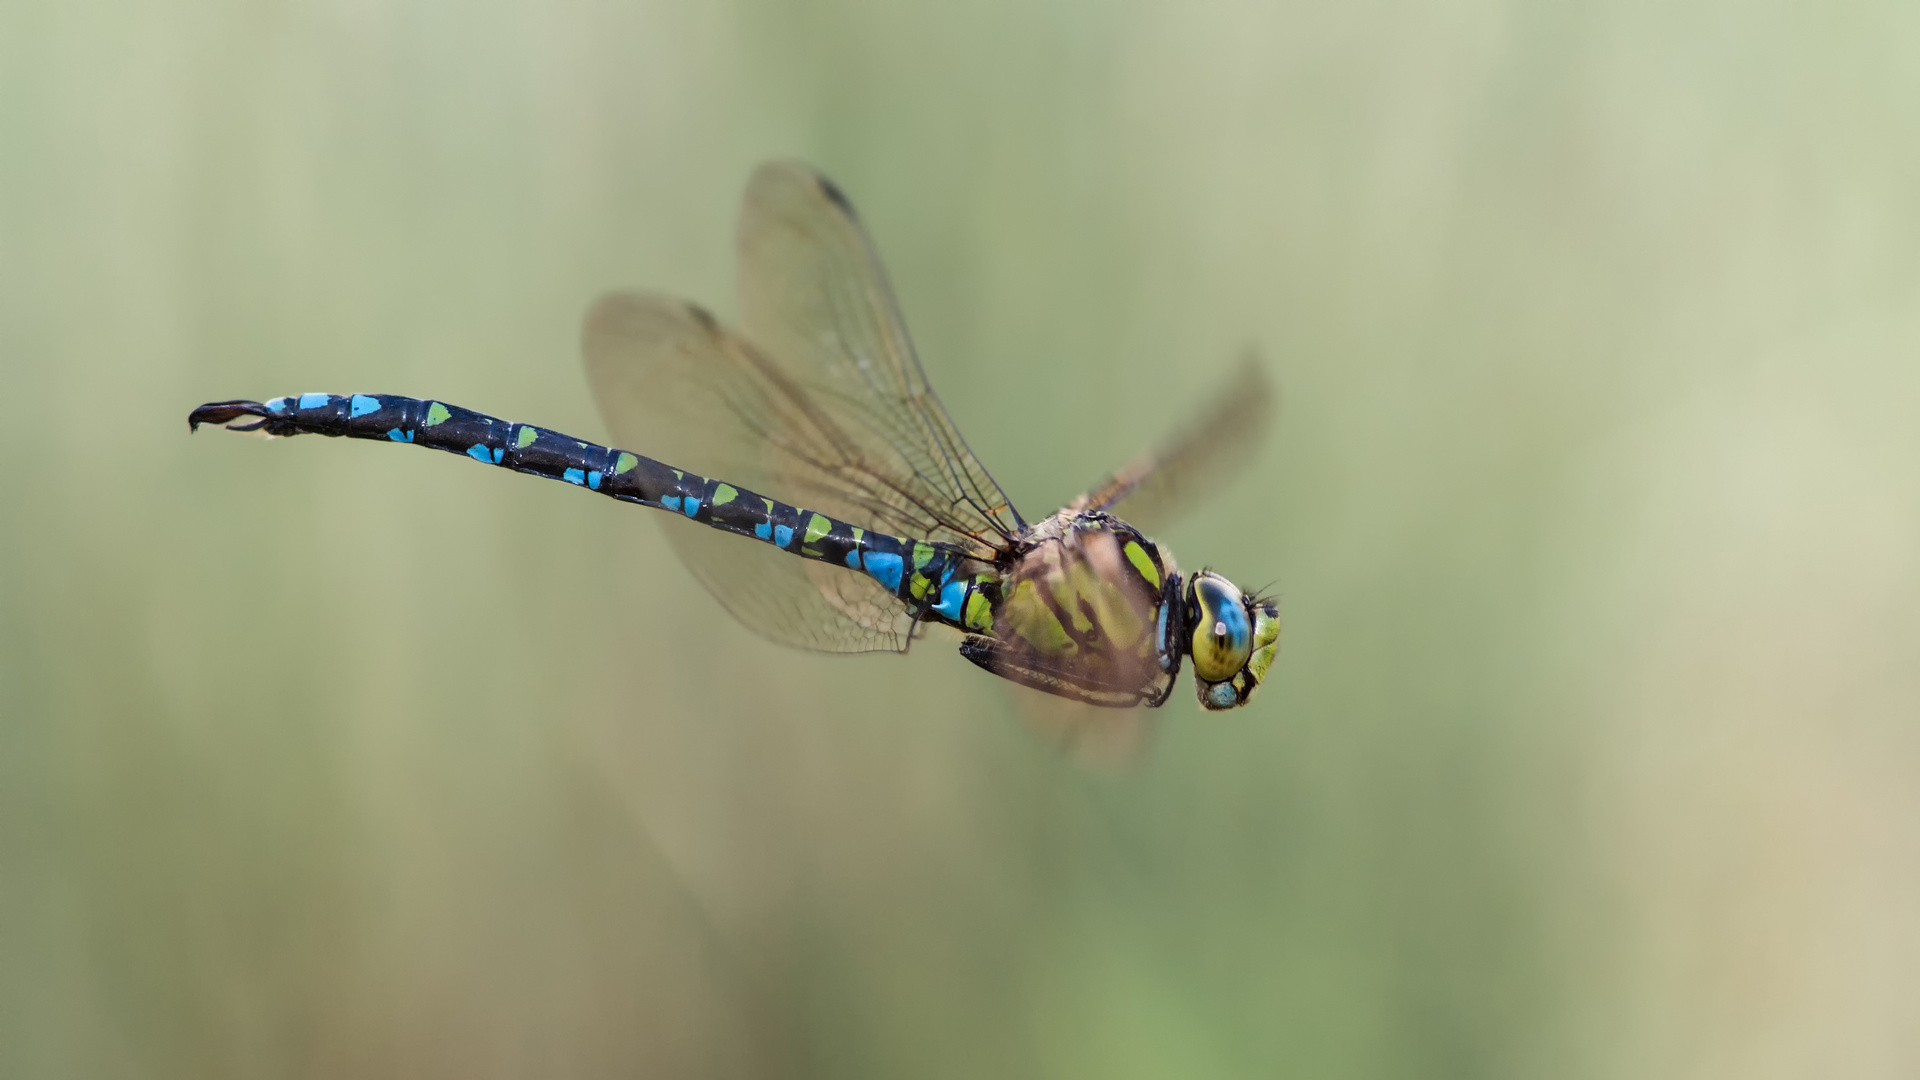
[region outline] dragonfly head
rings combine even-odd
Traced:
[[[1184,601],[1187,625],[1186,651],[1193,661],[1197,695],[1203,707],[1214,712],[1244,705],[1263,680],[1276,654],[1280,629],[1277,608],[1272,602],[1245,594],[1223,576],[1204,570],[1188,579]]]

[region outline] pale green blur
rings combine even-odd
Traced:
[[[0,1071],[7,1077],[1653,1078],[1896,1077],[1920,1067],[1920,138],[1920,9],[1909,3],[709,3],[12,2],[0,7]],[[1144,766],[1117,778],[1075,768],[1027,735],[1003,686],[932,638],[903,660],[783,652],[734,626],[676,566],[647,512],[415,448],[186,433],[199,402],[321,390],[419,394],[600,438],[577,355],[578,317],[607,288],[656,287],[732,312],[732,218],[751,166],[780,154],[812,160],[851,193],[878,239],[933,380],[974,447],[1030,518],[1044,515],[1176,423],[1254,345],[1286,398],[1276,433],[1239,481],[1161,538],[1182,561],[1278,594],[1285,633],[1266,686],[1247,709],[1210,716],[1176,693]]]

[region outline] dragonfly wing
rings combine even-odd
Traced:
[[[902,522],[860,505],[856,481],[816,463],[835,464],[837,432],[810,417],[808,400],[794,393],[752,348],[695,305],[657,296],[619,293],[602,298],[588,315],[582,348],[592,393],[615,442],[689,470],[885,532]],[[723,606],[756,633],[783,644],[825,652],[905,651],[911,627],[904,604],[866,575],[773,550],[763,543],[701,527],[690,521],[670,521],[662,527],[678,556]]]
[[[1158,728],[1154,714],[1145,708],[1106,708],[1015,685],[1007,690],[1017,710],[1038,739],[1080,766],[1101,773],[1120,773],[1140,763],[1151,744]]]
[[[1226,483],[1258,446],[1271,426],[1277,396],[1262,363],[1250,355],[1200,412],[1168,442],[1140,456],[1072,504],[1075,509],[1107,510],[1150,534],[1165,526],[1179,511]]]
[[[1003,597],[995,613],[991,634],[970,635],[961,646],[962,657],[1015,683],[1098,707],[1122,708],[1163,703],[1176,675],[1161,664],[1165,609],[1170,582],[1144,576],[1140,567],[1148,558],[1138,543],[1107,530],[1075,530],[1031,548],[1002,580]]]
[[[924,537],[972,547],[988,555],[1026,527],[1008,499],[967,446],[929,384],[913,348],[878,255],[845,196],[827,179],[798,162],[771,162],[757,169],[746,192],[739,231],[739,286],[744,331],[845,435],[865,470],[895,483],[894,497],[932,521]]]
[[[763,541],[717,531],[684,519],[663,518],[666,537],[681,561],[722,607],[753,632],[776,643],[817,652],[839,653],[904,652],[908,647],[913,623],[904,604],[860,573],[770,550]]]

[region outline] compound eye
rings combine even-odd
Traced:
[[[1189,649],[1197,676],[1206,682],[1219,683],[1228,681],[1245,666],[1252,652],[1251,625],[1241,592],[1224,578],[1208,571],[1195,576],[1192,599],[1199,617],[1192,631]]]

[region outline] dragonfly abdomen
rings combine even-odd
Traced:
[[[391,395],[309,393],[261,402],[238,400],[206,404],[190,413],[190,427],[211,423],[283,437],[306,433],[420,445],[468,457],[485,464],[573,484],[616,499],[676,513],[701,524],[767,542],[784,551],[867,574],[913,610],[961,626],[984,609],[974,586],[955,580],[965,554],[950,546],[878,533],[717,480],[679,469],[642,455],[581,440],[550,429],[508,421],[434,400]]]

